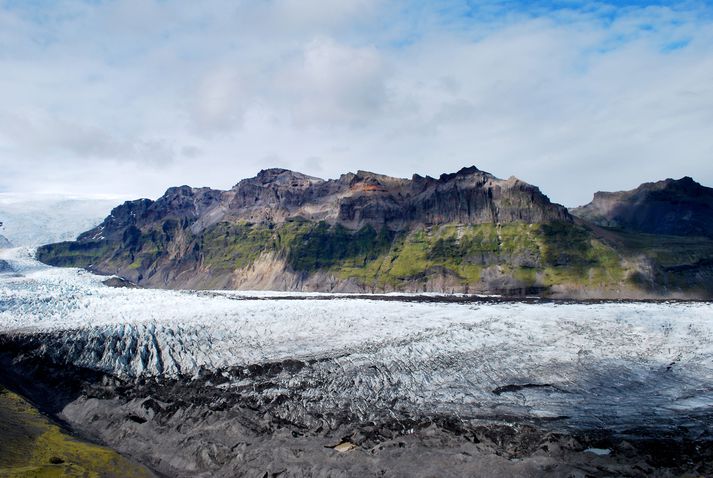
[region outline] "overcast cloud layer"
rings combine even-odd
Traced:
[[[398,176],[447,173],[471,164],[502,177],[514,175],[541,187],[553,200],[571,206],[589,202],[594,191],[629,189],[645,181],[689,175],[706,185],[713,185],[713,7],[706,3],[688,2],[432,2],[363,0],[171,1],[0,1],[0,192],[34,192],[158,197],[168,186],[184,184],[226,188],[266,167],[284,167],[327,178],[360,168]]]

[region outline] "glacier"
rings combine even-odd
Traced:
[[[0,332],[6,335],[42,335],[53,344],[46,352],[52,359],[125,377],[196,375],[202,370],[219,370],[287,360],[319,361],[308,376],[289,379],[315,381],[311,394],[328,392],[331,403],[351,399],[354,412],[367,418],[370,404],[402,400],[426,413],[450,411],[482,417],[509,414],[554,417],[571,413],[572,402],[576,402],[583,419],[594,423],[604,416],[585,416],[589,408],[610,413],[614,421],[655,414],[661,418],[687,410],[705,409],[713,405],[713,304],[705,302],[615,303],[502,302],[485,299],[467,303],[411,302],[350,298],[265,293],[172,291],[107,287],[101,283],[106,278],[78,269],[51,268],[34,261],[31,249],[10,249],[0,255],[15,271],[0,278]],[[628,407],[628,403],[644,401],[647,407]],[[621,415],[622,408],[631,408],[632,415]]]
[[[178,385],[195,388],[193,396],[208,397],[220,405],[214,413],[243,404],[304,430],[343,430],[348,424],[399,422],[406,434],[415,423],[455,420],[461,429],[485,423],[526,423],[551,431],[602,430],[623,436],[658,436],[676,432],[693,440],[713,436],[713,304],[706,302],[615,302],[511,301],[490,297],[465,297],[453,303],[432,294],[426,302],[416,296],[404,297],[224,291],[178,291],[107,287],[103,277],[78,269],[48,267],[34,260],[30,247],[0,250],[0,257],[11,269],[0,275],[0,335],[7,344],[20,344],[18,356],[33,356],[55,365],[95,371],[133,388],[121,401],[134,421],[148,398],[166,404]],[[99,396],[82,397],[84,408],[68,405],[63,417],[81,427],[96,419]],[[186,465],[172,459],[171,474]],[[184,435],[175,445],[185,446]],[[152,412],[140,420],[153,419]]]
[[[96,226],[103,220],[122,198],[118,196],[73,196],[37,193],[33,194],[11,193],[0,193],[0,235],[4,236],[14,247],[34,246],[76,239],[78,235]],[[0,249],[8,246],[0,239]]]

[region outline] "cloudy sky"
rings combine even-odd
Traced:
[[[414,173],[436,175],[473,164],[500,177],[516,176],[537,185],[555,201],[570,206],[589,202],[593,191],[629,189],[645,181],[688,175],[713,187],[713,5],[705,2],[452,1],[310,0],[158,0],[0,0],[0,192],[28,193],[99,194],[157,197],[169,186],[182,184],[226,188],[266,167],[285,167],[325,178],[360,169],[407,177]]]

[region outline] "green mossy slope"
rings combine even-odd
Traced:
[[[364,290],[430,290],[437,280],[441,290],[461,290],[475,292],[546,294],[555,288],[602,291],[627,290],[709,293],[703,283],[712,268],[707,263],[713,256],[713,241],[703,238],[689,238],[632,234],[564,222],[541,224],[520,223],[464,225],[450,224],[425,227],[405,232],[377,230],[370,226],[354,231],[341,226],[297,218],[281,224],[255,224],[244,222],[221,222],[197,234],[191,233],[190,224],[167,220],[159,227],[143,230],[127,228],[120,243],[93,241],[63,243],[40,247],[37,258],[51,265],[87,267],[106,273],[116,273],[136,282],[169,271],[184,270],[191,274],[201,271],[207,279],[197,287],[212,287],[236,271],[246,271],[265,255],[282,259],[287,271],[307,278],[316,273],[326,273],[342,281],[348,281]]]
[[[41,414],[20,396],[0,387],[0,477],[13,478],[37,478],[72,477],[95,478],[138,478],[155,476],[143,466],[131,462],[111,449],[85,442],[71,437]]]
[[[494,225],[490,224],[467,226],[448,225],[429,228],[411,233],[394,241],[389,251],[361,266],[346,265],[335,269],[335,273],[344,278],[357,277],[366,284],[396,287],[410,281],[427,281],[430,275],[449,275],[461,284],[475,286],[482,282],[484,270],[497,267],[499,275],[510,278],[519,287],[545,287],[564,282],[580,285],[604,285],[619,281],[623,276],[620,258],[614,250],[589,235],[586,230],[570,225],[533,225],[515,223],[506,225]]]

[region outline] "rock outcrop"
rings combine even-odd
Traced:
[[[572,214],[598,225],[651,234],[661,234],[685,236],[700,236],[713,237],[713,188],[704,187],[689,177],[684,177],[678,180],[668,179],[652,183],[646,183],[633,190],[617,192],[597,192],[590,204],[570,210]]]
[[[324,180],[283,169],[261,170],[256,177],[243,180],[227,191],[185,186],[169,188],[156,202],[146,199],[129,201],[114,209],[109,217],[96,228],[80,236],[80,240],[103,238],[118,239],[130,226],[141,228],[154,222],[169,220],[190,221],[192,233],[197,234],[220,222],[244,222],[268,224],[278,224],[297,219],[340,225],[352,230],[359,230],[365,226],[396,231],[412,229],[416,227],[450,223],[467,224],[526,222],[543,223],[554,221],[573,221],[565,208],[552,202],[536,187],[515,178],[501,180],[472,166],[456,173],[441,175],[438,179],[415,175],[411,180],[391,177],[364,171],[345,174],[335,180]]]

